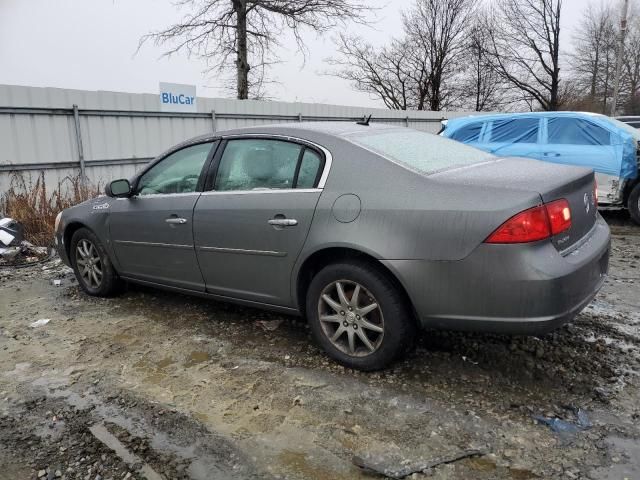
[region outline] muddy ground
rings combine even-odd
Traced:
[[[413,354],[387,371],[365,375],[333,364],[312,343],[307,325],[295,318],[136,287],[113,299],[97,299],[81,293],[70,271],[56,261],[21,269],[0,269],[0,479],[64,478],[71,479],[243,479],[250,478],[333,479],[366,478],[352,462],[354,455],[395,467],[439,459],[474,448],[484,454],[436,466],[412,478],[481,479],[574,478],[609,479],[640,479],[640,230],[621,216],[608,216],[613,232],[610,278],[596,300],[571,324],[540,338],[424,331]]]

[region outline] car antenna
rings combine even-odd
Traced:
[[[363,119],[359,121],[356,122],[356,124],[365,126],[369,126],[370,118],[371,120],[372,115],[370,114],[365,120],[365,116],[363,116]]]

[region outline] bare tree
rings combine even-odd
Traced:
[[[425,55],[426,59],[429,90],[428,97],[430,110],[437,111],[446,105],[447,99],[446,79],[454,73],[458,65],[466,45],[465,40],[466,27],[475,2],[468,0],[417,0],[413,8],[403,13],[403,22],[405,31],[410,43],[418,47],[420,54]]]
[[[491,20],[484,11],[479,11],[475,22],[469,27],[460,77],[457,96],[460,101],[460,107],[480,111],[494,110],[509,102],[506,93],[507,89],[501,78],[493,67],[488,52],[490,34],[489,29],[494,28]]]
[[[616,45],[615,47],[616,31],[613,12],[610,5],[601,4],[597,6],[590,4],[586,8],[573,36],[573,52],[570,58],[574,83],[578,94],[588,97],[581,102],[587,109],[606,113],[608,101],[612,94],[612,79],[614,74]]]
[[[183,51],[206,60],[211,68],[223,71],[235,67],[237,99],[248,99],[250,94],[259,92],[263,85],[265,69],[278,59],[275,49],[280,45],[279,38],[287,30],[293,33],[300,51],[307,52],[302,37],[302,29],[307,28],[317,33],[323,33],[338,25],[343,25],[348,21],[366,23],[366,13],[372,9],[364,1],[358,0],[178,0],[177,5],[191,10],[181,21],[165,29],[145,35],[140,42],[140,47],[148,40],[158,45],[170,47],[164,54],[168,56]]]
[[[367,92],[381,99],[387,107],[395,109],[440,110],[451,104],[453,79],[459,69],[465,46],[465,30],[467,18],[473,10],[474,0],[415,0],[414,6],[403,14],[403,30],[401,38],[392,40],[387,46],[377,49],[359,37],[341,35],[337,40],[338,56],[328,60],[331,65],[338,67],[332,74],[350,81],[356,90]]]
[[[640,17],[635,8],[628,20],[624,49],[623,60],[623,76],[622,81],[621,96],[624,100],[624,110],[626,114],[633,115],[640,114],[640,45]]]
[[[493,67],[500,76],[522,95],[522,99],[528,103],[531,108],[540,108],[544,110],[558,110],[561,103],[560,74],[560,19],[563,0],[496,0],[492,14],[498,21],[499,28],[488,29],[489,37],[487,52]]]
[[[341,34],[336,40],[339,57],[327,60],[331,65],[339,67],[333,74],[339,77],[350,81],[356,90],[368,93],[382,100],[387,108],[399,110],[416,109],[424,109],[424,100],[426,94],[419,93],[427,88],[421,87],[415,83],[416,72],[411,72],[412,65],[408,58],[409,49],[404,41],[392,40],[390,45],[377,50],[369,43],[360,37]]]

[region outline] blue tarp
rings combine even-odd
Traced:
[[[499,156],[518,156],[532,158],[557,163],[589,167],[598,172],[622,178],[636,178],[638,174],[637,146],[640,139],[640,132],[622,123],[602,115],[573,112],[535,112],[529,113],[469,116],[449,120],[442,135],[476,147]]]

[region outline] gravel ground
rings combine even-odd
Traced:
[[[610,277],[595,301],[572,323],[541,338],[429,331],[422,333],[416,351],[387,371],[365,375],[333,364],[311,343],[309,330],[302,321],[286,316],[137,287],[111,299],[92,298],[81,293],[69,269],[55,261],[22,269],[0,269],[0,479],[62,478],[71,479],[232,479],[241,478],[348,479],[369,476],[352,463],[354,455],[385,468],[397,469],[440,460],[474,448],[482,454],[439,465],[411,478],[466,479],[588,478],[593,479],[640,479],[640,230],[621,216],[608,215],[613,233]]]

